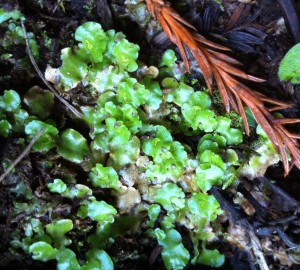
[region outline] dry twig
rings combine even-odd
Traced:
[[[69,110],[73,112],[74,115],[80,118],[82,118],[82,114],[76,109],[71,105],[57,93],[57,92],[49,83],[44,77],[41,71],[35,61],[30,47],[27,33],[23,20],[21,20],[21,25],[24,32],[25,41],[27,50],[30,60],[36,71],[39,76],[45,84],[55,96],[58,100],[62,102]]]
[[[42,128],[33,138],[24,150],[10,165],[4,172],[0,177],[0,184],[4,179],[18,163],[30,152],[31,148],[36,141],[41,137],[45,130],[45,128]]]

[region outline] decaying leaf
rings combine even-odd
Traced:
[[[258,124],[261,126],[272,142],[277,151],[281,156],[286,176],[294,164],[300,170],[300,150],[298,140],[300,136],[296,134],[291,134],[284,126],[284,124],[297,123],[300,119],[278,119],[273,116],[271,112],[290,107],[289,104],[269,98],[260,93],[249,88],[239,80],[242,79],[246,81],[263,82],[264,80],[258,78],[247,74],[237,67],[240,63],[235,59],[226,54],[230,49],[208,40],[199,34],[195,27],[179,16],[175,10],[173,10],[169,3],[162,0],[146,0],[147,7],[152,16],[159,22],[170,41],[178,46],[182,58],[188,72],[190,72],[190,64],[188,58],[189,51],[193,55],[202,71],[204,79],[210,92],[212,92],[213,81],[215,81],[221,95],[226,111],[229,112],[231,108],[241,115],[244,122],[245,131],[249,136],[250,130],[245,111],[245,106],[249,107]]]

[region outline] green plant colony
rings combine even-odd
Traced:
[[[177,66],[175,53],[169,49],[163,54],[159,68],[145,66],[138,62],[139,46],[128,41],[123,33],[112,30],[105,32],[97,22],[86,22],[75,31],[75,39],[78,44],[62,50],[61,56],[62,64],[58,69],[48,68],[46,78],[55,82],[58,90],[64,93],[80,85],[83,93],[92,97],[92,101],[80,107],[84,118],[80,120],[67,118],[68,125],[55,122],[51,117],[55,100],[52,93],[34,85],[23,97],[13,90],[6,90],[0,98],[0,133],[3,138],[18,137],[19,146],[24,148],[43,127],[45,131],[33,146],[31,152],[43,155],[42,167],[48,172],[55,171],[60,177],[50,176],[45,186],[40,188],[40,196],[36,196],[23,179],[12,173],[5,179],[6,183],[15,184],[11,191],[18,199],[14,204],[14,217],[25,213],[22,223],[23,230],[14,232],[10,252],[31,254],[34,260],[44,261],[57,260],[57,269],[114,269],[113,263],[119,254],[108,254],[107,250],[112,246],[116,237],[129,234],[141,234],[141,225],[148,238],[157,240],[166,269],[182,269],[189,264],[201,264],[219,267],[224,263],[224,257],[218,250],[207,247],[223,232],[218,228],[217,216],[223,213],[218,202],[208,191],[214,185],[225,187],[235,182],[239,174],[247,166],[256,171],[266,159],[263,155],[252,157],[252,164],[239,160],[236,150],[243,141],[241,121],[233,127],[231,118],[240,119],[236,114],[221,115],[214,110],[212,101],[206,90],[200,87],[198,82],[188,83],[187,76],[175,72]],[[7,30],[3,45],[7,50],[16,43],[25,44],[23,30],[17,25],[21,15],[18,11],[8,12],[0,11],[0,21]],[[274,149],[265,136],[260,136],[255,145],[264,147],[262,154],[274,154]],[[179,227],[186,228],[193,245],[192,251],[184,245]],[[70,163],[85,172],[85,179],[73,172],[68,174]],[[29,34],[31,48],[36,58],[40,55],[33,35]],[[77,121],[90,130],[88,134],[84,134],[71,125]],[[14,158],[7,157],[2,163],[2,170],[6,169]],[[192,145],[183,138],[198,138],[198,142]],[[68,213],[58,209],[67,205]],[[49,215],[47,222],[41,217]],[[13,57],[7,53],[1,57]],[[85,258],[77,256],[83,253]]]

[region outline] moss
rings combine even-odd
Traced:
[[[218,251],[206,249],[206,243],[217,237],[219,232],[213,231],[211,226],[222,212],[218,203],[208,192],[213,185],[226,187],[236,180],[241,167],[237,154],[232,146],[239,146],[244,139],[239,117],[232,113],[223,115],[216,111],[214,102],[205,90],[201,91],[198,81],[189,85],[172,50],[164,53],[160,67],[155,69],[159,76],[139,71],[145,66],[138,61],[139,47],[127,40],[124,34],[113,30],[104,31],[99,23],[87,22],[76,29],[74,46],[63,49],[61,53],[62,65],[52,71],[56,76],[50,76],[48,68],[47,78],[62,92],[77,88],[84,98],[88,97],[91,102],[80,101],[83,118],[79,125],[77,121],[64,115],[57,116],[53,95],[36,87],[30,89],[24,96],[13,90],[7,90],[0,98],[0,135],[7,138],[17,135],[29,142],[41,128],[46,128],[43,134],[34,144],[32,150],[37,155],[43,155],[42,170],[47,175],[46,184],[39,189],[39,198],[23,186],[17,186],[14,192],[20,192],[22,201],[14,206],[14,216],[26,212],[22,233],[16,233],[12,242],[13,250],[32,254],[33,259],[42,261],[55,260],[59,269],[113,269],[113,260],[107,252],[116,238],[131,233],[144,231],[162,247],[162,257],[167,269],[182,269],[190,263],[200,263],[213,266],[220,266],[225,258]],[[179,226],[188,230],[192,245],[192,251],[185,248]],[[16,40],[21,36],[17,25],[14,29]],[[131,5],[138,5],[137,12],[143,12],[139,1]],[[192,144],[190,135],[200,140]],[[71,101],[75,90],[69,93]],[[6,20],[13,18],[14,14],[10,14]],[[45,215],[51,220],[45,223]],[[28,111],[23,108],[24,103]]]

